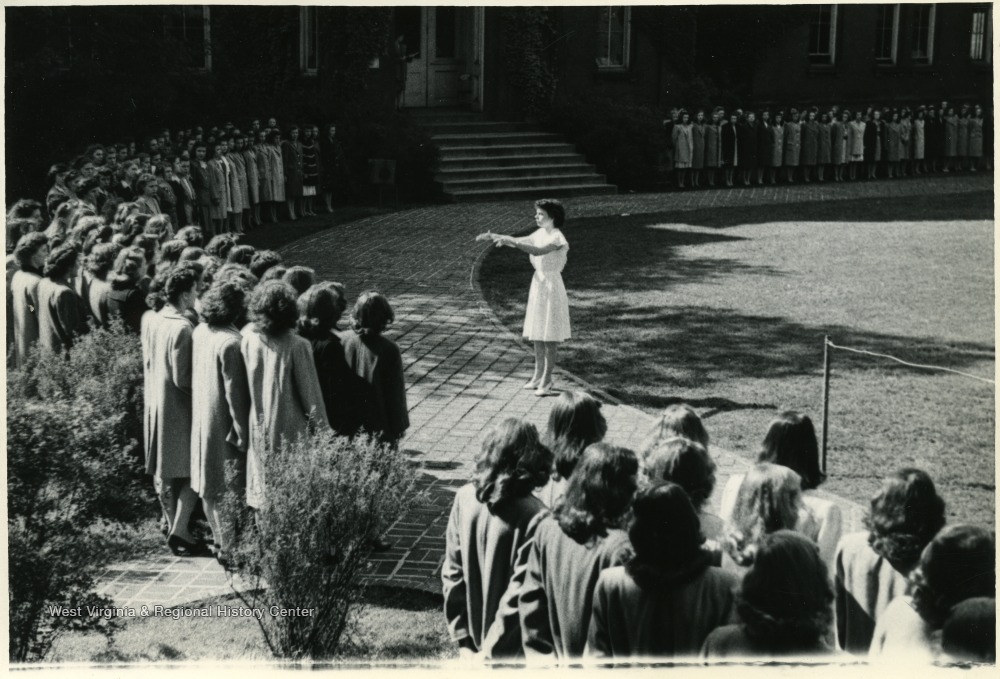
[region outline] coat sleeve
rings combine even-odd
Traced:
[[[543,584],[541,554],[537,539],[532,540],[527,564],[524,575],[524,582],[520,589],[518,606],[524,651],[527,658],[547,658],[555,654],[554,642],[549,624],[548,603]]]
[[[593,604],[584,653],[584,656],[604,658],[613,656],[607,619],[608,597],[603,574],[598,578],[593,597]]]
[[[398,346],[393,343],[385,358],[389,359],[384,368],[385,390],[387,410],[387,423],[390,428],[390,434],[393,439],[399,439],[409,427],[408,410],[405,382],[401,354]]]
[[[249,416],[251,405],[249,385],[244,361],[239,342],[232,342],[225,347],[221,357],[221,366],[225,393],[229,409],[232,425],[227,437],[227,442],[245,452],[248,448],[249,440]]]
[[[819,547],[821,555],[825,563],[829,566],[833,563],[837,546],[842,534],[842,513],[839,507],[831,503],[826,512],[817,537],[817,543]]]
[[[452,640],[458,643],[471,639],[467,609],[467,587],[462,563],[461,544],[461,527],[459,501],[457,495],[450,516],[446,536],[446,549],[442,572],[442,592],[444,600],[444,611],[450,636]]]
[[[324,402],[309,341],[302,340],[294,343],[292,360],[293,364],[293,377],[298,395],[306,415],[311,417],[313,423],[324,428],[329,428]]]
[[[170,379],[176,387],[190,395],[192,387],[192,327],[186,322],[183,327],[174,333],[169,350]]]

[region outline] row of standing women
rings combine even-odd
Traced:
[[[828,168],[834,181],[843,181],[846,168],[852,180],[857,178],[858,168],[863,166],[866,178],[903,176],[930,172],[987,169],[992,165],[992,123],[981,106],[963,107],[960,115],[946,105],[940,109],[920,107],[916,110],[833,110],[821,113],[815,106],[801,115],[794,107],[787,115],[782,111],[743,112],[735,109],[726,116],[720,107],[713,110],[709,121],[701,110],[692,118],[686,110],[676,111],[664,124],[669,139],[667,166],[676,171],[677,188],[700,187],[703,174],[712,187],[720,169],[725,186],[775,183],[783,167],[785,181],[825,181]]]
[[[457,492],[449,522],[442,580],[448,630],[462,653],[487,659],[551,663],[578,661],[582,657],[626,659],[701,658],[710,662],[732,658],[867,654],[872,658],[993,661],[995,657],[995,544],[992,532],[970,525],[945,527],[944,504],[925,472],[907,467],[889,476],[871,502],[866,531],[844,535],[839,507],[815,491],[822,482],[815,432],[808,416],[786,411],[769,425],[756,466],[731,479],[723,491],[719,516],[708,507],[715,485],[715,464],[709,452],[709,437],[698,415],[687,406],[670,406],[657,422],[638,453],[602,441],[608,429],[598,401],[583,392],[564,392],[553,406],[544,439],[531,424],[512,418],[501,423],[484,438],[473,481]]]

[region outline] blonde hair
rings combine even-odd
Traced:
[[[725,549],[738,565],[746,566],[752,563],[761,539],[766,535],[782,529],[794,530],[799,527],[799,518],[804,509],[801,494],[801,477],[789,468],[769,463],[758,463],[745,476],[740,486],[732,516],[725,532]]]

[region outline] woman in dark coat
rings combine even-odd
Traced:
[[[43,233],[33,232],[20,237],[15,247],[14,254],[19,266],[10,280],[11,309],[14,337],[13,349],[16,368],[23,367],[30,353],[34,350],[39,338],[38,295],[38,287],[42,279],[45,263],[49,254],[48,239]]]
[[[817,110],[814,106],[807,113],[807,118],[801,125],[801,140],[800,163],[802,167],[802,175],[804,182],[808,183],[818,161],[819,139],[820,128],[817,119]]]
[[[823,113],[820,119],[819,126],[819,141],[818,148],[817,177],[820,182],[824,181],[825,169],[832,161],[832,127],[829,114]]]
[[[702,169],[705,164],[705,132],[706,128],[704,111],[698,110],[695,116],[695,120],[692,126],[692,149],[691,172],[691,184],[693,188],[699,188]]]
[[[939,171],[943,152],[944,136],[943,123],[936,108],[932,104],[927,110],[925,116],[925,157],[927,161],[928,171],[935,173]]]
[[[765,109],[761,113],[761,119],[757,128],[757,154],[758,162],[756,176],[756,184],[762,185],[764,181],[764,169],[772,166],[773,141],[770,132],[771,121],[770,116],[770,111]]]
[[[757,127],[754,111],[748,111],[745,115],[744,120],[737,125],[738,164],[741,171],[741,178],[744,186],[749,186],[758,166],[757,149]]]
[[[790,119],[784,123],[784,151],[783,164],[786,169],[786,178],[789,183],[794,183],[796,169],[800,163],[801,153],[801,124],[799,118],[799,112],[793,108],[790,112]]]
[[[107,300],[108,313],[111,318],[120,317],[126,328],[138,336],[141,330],[142,315],[149,309],[146,303],[147,289],[141,285],[146,273],[146,262],[143,249],[133,246],[119,252],[114,264],[112,273],[107,276],[110,287]]]
[[[72,285],[79,268],[79,254],[73,245],[65,244],[52,250],[46,261],[44,277],[38,282],[37,293],[38,307],[39,349],[56,354],[62,354],[70,350],[76,336],[87,331],[85,304]]]
[[[301,202],[303,194],[303,156],[302,143],[299,139],[299,127],[293,125],[288,132],[289,138],[281,144],[285,186],[285,197],[291,221],[298,219],[296,215],[301,213]]]
[[[347,163],[339,141],[335,138],[337,127],[332,123],[326,126],[326,135],[320,140],[320,155],[321,185],[327,213],[333,213],[333,194],[348,181]]]
[[[720,139],[722,166],[724,168],[725,184],[729,187],[733,186],[733,178],[734,170],[737,154],[737,134],[738,114],[734,111],[730,115],[728,120],[722,122],[720,129]]]
[[[303,160],[303,197],[302,216],[315,216],[314,207],[314,199],[316,195],[319,182],[320,168],[320,154],[318,142],[318,127],[307,123],[303,128],[302,154]]]
[[[900,150],[902,142],[901,133],[900,115],[898,110],[893,110],[889,121],[885,126],[885,135],[884,139],[885,147],[885,158],[887,162],[887,175],[890,179],[901,174],[900,164],[901,160]]]
[[[720,124],[722,113],[720,107],[713,110],[711,119],[705,127],[705,156],[704,165],[708,180],[709,187],[714,187],[716,178],[717,170],[721,165],[721,155]]]
[[[849,143],[848,145],[850,112],[846,109],[841,111],[839,119],[834,118],[830,126],[831,150],[831,160],[833,168],[835,182],[842,182],[844,171],[849,159]]]
[[[347,417],[354,396],[349,389],[355,375],[346,362],[341,338],[337,333],[337,324],[346,307],[344,287],[339,283],[320,283],[312,286],[299,296],[297,304],[299,313],[298,333],[312,343],[314,360],[328,419],[333,430],[340,435],[351,435],[350,424]]]
[[[876,109],[871,114],[871,118],[866,122],[864,130],[864,160],[867,170],[867,179],[876,179],[877,164],[883,159],[885,130],[880,111]]]
[[[959,118],[953,107],[949,107],[944,118],[944,143],[943,147],[944,165],[944,171],[949,172],[953,168],[957,171],[959,167],[957,159],[958,154]]]

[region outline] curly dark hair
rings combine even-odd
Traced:
[[[225,326],[235,323],[245,312],[246,292],[242,286],[232,281],[225,281],[212,285],[201,298],[201,317],[204,322],[210,325]]]
[[[24,235],[18,240],[14,250],[14,255],[21,269],[26,269],[30,268],[32,258],[37,254],[39,250],[48,245],[49,241],[48,237],[44,233],[36,232],[32,232]]]
[[[334,329],[346,306],[343,293],[343,286],[338,283],[321,283],[312,286],[299,296],[297,303],[299,315],[298,324],[299,335],[309,339],[322,339],[329,336],[330,332]]]
[[[196,288],[201,279],[203,268],[192,262],[183,262],[174,267],[167,273],[163,289],[166,301],[172,304],[176,304],[182,295]]]
[[[632,450],[596,442],[585,449],[577,466],[569,480],[565,495],[555,509],[554,514],[564,534],[581,544],[589,544],[597,538],[607,536],[607,527],[620,527],[637,488],[638,458]]]
[[[874,551],[885,558],[901,573],[908,574],[916,564],[926,546],[945,524],[945,501],[937,494],[935,486],[929,475],[921,469],[907,467],[899,470],[885,479],[879,492],[872,497],[869,512],[864,521],[869,531],[868,542]]]
[[[913,601],[913,607],[923,620],[936,630],[942,627],[952,607],[964,600],[975,597],[996,597],[996,554],[994,534],[986,529],[969,525],[956,525],[942,529],[925,548],[916,567],[909,575],[909,591]]]
[[[357,300],[352,312],[352,326],[355,332],[361,335],[379,335],[395,320],[394,312],[388,300],[380,293],[376,291],[369,291],[362,294]]]
[[[276,251],[264,249],[256,251],[249,265],[250,270],[258,279],[269,269],[274,266],[279,265],[283,262],[282,258]]]
[[[708,451],[709,445],[709,435],[696,411],[687,404],[680,403],[667,406],[656,421],[640,447],[641,455],[645,458],[664,440],[680,436],[699,443]]]
[[[552,460],[550,451],[541,443],[535,426],[518,418],[508,418],[494,427],[483,440],[480,452],[476,460],[473,483],[476,490],[476,497],[480,502],[491,506],[508,497],[524,497],[548,482]]]
[[[79,256],[77,249],[71,244],[65,244],[52,249],[48,256],[45,264],[44,273],[45,277],[54,280],[60,279],[67,275],[77,261]]]
[[[287,268],[281,264],[277,264],[268,268],[260,278],[260,282],[275,281],[283,281],[283,277],[287,270]]]
[[[229,252],[237,243],[237,236],[230,234],[220,234],[212,237],[209,241],[205,248],[207,254],[217,257],[224,260],[228,257]]]
[[[737,610],[747,636],[774,653],[790,653],[815,649],[827,635],[833,623],[832,606],[834,595],[825,564],[815,543],[800,533],[782,529],[766,535],[760,539],[756,556],[752,565],[744,576],[737,600]]]
[[[240,264],[244,266],[249,266],[256,251],[254,247],[249,245],[237,245],[230,249],[226,257],[227,262]]]
[[[98,280],[104,281],[114,264],[118,254],[121,250],[121,246],[111,243],[100,243],[93,247],[86,259],[87,270]]]
[[[204,244],[204,237],[202,229],[197,226],[187,226],[182,228],[175,234],[174,238],[180,240],[184,240],[191,246],[201,248]]]
[[[534,207],[543,211],[553,220],[553,223],[556,228],[561,228],[565,221],[565,208],[560,200],[552,199],[540,199],[534,202]]]
[[[715,488],[716,478],[715,474],[716,464],[702,445],[683,437],[674,437],[663,442],[649,454],[646,460],[646,470],[650,480],[664,480],[677,484],[686,491],[696,510],[700,510],[707,502]]]
[[[261,284],[256,288],[251,296],[249,307],[250,316],[259,330],[264,333],[271,336],[278,336],[296,327],[298,318],[297,303],[297,292],[289,285],[279,281],[270,281]]]
[[[315,283],[315,271],[311,268],[303,266],[292,266],[287,269],[282,279],[289,284],[301,295]]]
[[[601,411],[601,403],[589,394],[582,391],[564,391],[560,395],[550,411],[545,439],[546,443],[553,453],[557,478],[570,478],[582,452],[588,445],[602,441],[607,431],[607,423]]]

